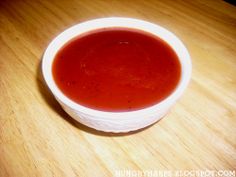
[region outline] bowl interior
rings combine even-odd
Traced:
[[[44,54],[42,62],[42,69],[44,78],[48,86],[56,98],[62,102],[66,105],[73,109],[86,114],[99,116],[99,115],[111,118],[112,117],[121,116],[124,114],[128,115],[132,117],[138,114],[141,115],[151,114],[157,111],[170,107],[180,97],[187,85],[190,79],[191,73],[191,62],[189,54],[186,48],[180,40],[172,33],[160,26],[141,20],[134,19],[128,18],[122,18],[115,17],[111,18],[107,18],[97,19],[78,24],[66,30],[57,36],[49,45]],[[181,66],[181,77],[179,83],[174,91],[167,97],[162,101],[150,107],[138,110],[125,112],[109,112],[92,109],[81,105],[73,101],[61,92],[57,86],[53,78],[52,73],[52,67],[53,61],[59,49],[66,43],[70,40],[79,35],[92,30],[101,29],[111,27],[119,27],[132,28],[145,31],[152,34],[157,36],[167,42],[172,48],[176,53],[179,59]]]

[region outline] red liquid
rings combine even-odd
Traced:
[[[109,28],[105,29],[92,31],[86,34],[77,37],[66,44],[57,54],[53,64],[53,76],[58,87],[66,96],[78,103],[87,107],[105,111],[131,111],[141,109],[156,104],[171,94],[178,84],[180,79],[181,67],[177,56],[171,47],[164,41],[148,33],[142,31],[125,28]]]

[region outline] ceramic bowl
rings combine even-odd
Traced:
[[[87,21],[71,27],[60,34],[54,39],[52,41],[47,48],[43,56],[42,63],[42,70],[45,81],[52,93],[65,111],[76,120],[85,125],[95,129],[107,132],[127,132],[143,128],[154,123],[163,117],[181,96],[188,85],[191,75],[191,59],[188,51],[180,39],[166,29],[156,24],[141,20],[129,18],[111,17],[113,18],[104,18]],[[63,47],[63,45],[73,38],[88,31],[109,27],[121,27],[132,28],[145,31],[157,36],[167,42],[177,54],[181,65],[181,78],[175,90],[167,97],[162,101],[157,104],[150,107],[134,111],[124,112],[106,112],[85,107],[73,101],[65,95],[63,93],[58,87],[55,82],[52,75],[52,63],[59,49]]]

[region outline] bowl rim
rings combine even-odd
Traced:
[[[42,71],[44,79],[47,85],[55,97],[61,101],[62,103],[79,112],[85,114],[91,115],[97,118],[110,118],[134,117],[138,115],[140,116],[154,113],[163,109],[168,108],[176,102],[176,101],[182,94],[186,88],[189,82],[191,77],[192,67],[191,59],[188,51],[181,40],[174,34],[168,30],[156,24],[152,23],[142,20],[132,18],[120,17],[108,17],[106,18],[100,18],[87,21],[77,24],[67,29],[54,38],[49,44],[43,55],[42,60]],[[132,111],[119,111],[115,112],[105,111],[98,110],[86,107],[72,100],[68,97],[59,89],[54,81],[52,74],[52,64],[59,49],[70,40],[79,35],[87,32],[93,30],[105,28],[109,28],[111,27],[118,27],[131,28],[135,29],[142,30],[155,35],[162,39],[169,44],[176,53],[179,59],[181,66],[181,75],[180,80],[174,91],[167,97],[163,100],[152,106]]]

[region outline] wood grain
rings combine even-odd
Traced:
[[[203,0],[189,1],[133,0],[98,0],[94,1],[86,0],[77,1],[73,0],[34,0],[1,0],[0,5],[0,145],[0,177],[37,176],[115,176],[115,170],[206,170],[236,170],[236,32],[236,7],[223,1]],[[191,83],[183,96],[164,119],[144,130],[127,134],[107,134],[90,129],[78,123],[68,116],[60,107],[44,84],[41,74],[40,65],[41,57],[49,42],[59,33],[69,27],[80,22],[91,19],[111,16],[118,16],[140,18],[163,26],[178,35],[186,45],[191,55],[193,64],[193,70]]]

